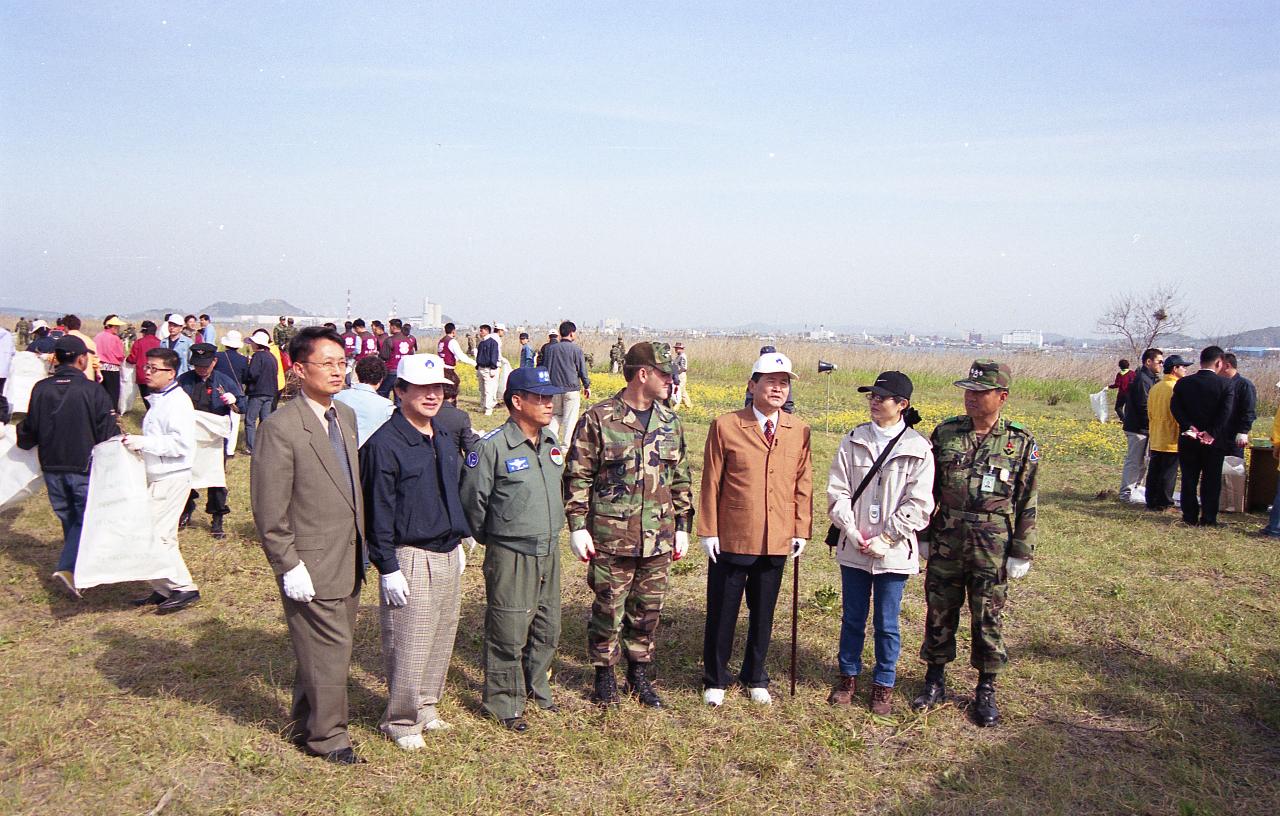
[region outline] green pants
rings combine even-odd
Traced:
[[[960,613],[967,595],[970,618],[971,646],[971,665],[982,672],[997,673],[1004,669],[1008,661],[1001,634],[1001,614],[1006,601],[1007,579],[1002,548],[990,548],[991,531],[961,527],[936,540],[932,545],[925,576],[927,611],[925,633],[920,653],[922,660],[929,664],[944,665],[956,659],[956,640]]]
[[[556,547],[546,556],[525,555],[500,545],[486,546],[482,570],[485,580],[487,600],[482,658],[484,681],[482,706],[486,714],[500,720],[521,716],[528,698],[544,709],[553,704],[549,677],[561,630],[560,554]]]

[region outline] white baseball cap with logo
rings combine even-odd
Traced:
[[[176,313],[172,313],[167,316],[166,321],[169,324],[182,326],[186,324],[183,316]]]
[[[444,361],[438,355],[424,353],[402,357],[399,361],[396,371],[396,378],[415,385],[431,385],[436,384],[447,385],[451,382],[445,375],[445,368]]]
[[[784,373],[793,379],[799,379],[793,370],[790,358],[784,354],[774,352],[761,355],[753,365],[752,374]]]

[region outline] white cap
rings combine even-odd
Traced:
[[[396,378],[417,385],[447,384],[451,382],[445,375],[445,366],[443,360],[438,355],[424,353],[401,357],[396,370]]]
[[[229,330],[221,339],[222,345],[229,348],[240,348],[244,345],[241,333],[236,330]]]
[[[250,341],[264,348],[270,346],[270,336],[264,331],[266,330],[259,329],[252,334],[249,338]]]
[[[166,321],[169,324],[179,325],[180,326],[185,325],[185,321],[183,316],[176,313],[172,313],[167,316]]]
[[[507,328],[504,323],[495,323],[493,327],[494,331],[505,331]]]
[[[37,319],[32,323],[31,330],[34,331],[44,328],[46,329],[49,328],[49,324],[45,320],[41,319]]]
[[[753,366],[752,374],[786,373],[793,379],[798,379],[797,375],[793,372],[791,360],[784,354],[775,352],[760,356]]]

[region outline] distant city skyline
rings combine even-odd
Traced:
[[[0,308],[60,302],[97,313],[280,297],[312,312],[344,310],[348,284],[356,313],[419,308],[424,293],[464,320],[572,319],[587,325],[607,316],[661,327],[771,324],[896,326],[956,334],[1027,329],[1087,338],[1113,294],[1177,280],[1187,293],[1193,335],[1208,336],[1280,324],[1275,286],[1280,233],[1280,11],[1274,3],[970,7],[931,2],[866,8],[843,3],[432,4],[72,3],[53,1],[0,7]]]

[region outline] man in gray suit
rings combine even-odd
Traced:
[[[362,531],[364,527],[364,509],[358,469],[356,423],[353,409],[331,398],[343,388],[347,364],[341,337],[334,331],[319,326],[301,329],[288,345],[293,370],[301,382],[301,393],[267,418],[257,432],[251,469],[251,499],[256,524],[266,555],[280,584],[285,615],[297,663],[291,718],[292,739],[309,754],[347,766],[365,761],[353,751],[348,733],[348,676],[354,628],[363,578]]]

